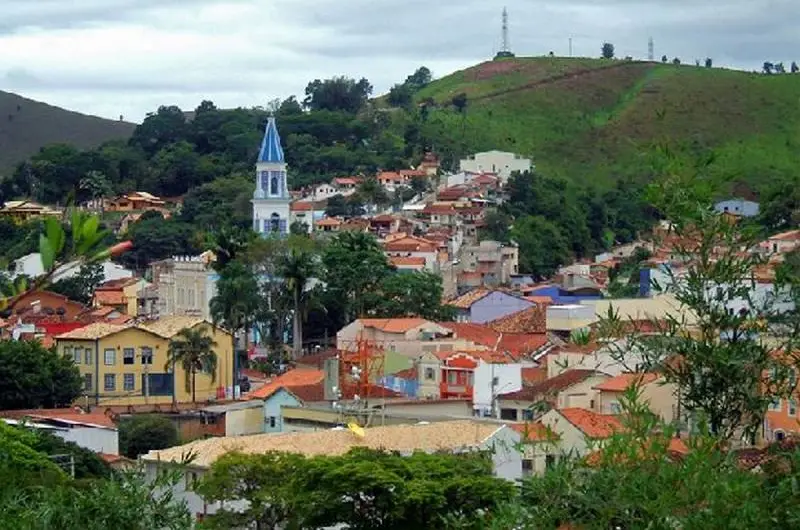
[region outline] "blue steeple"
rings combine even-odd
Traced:
[[[284,155],[282,150],[280,137],[277,128],[275,118],[271,116],[268,119],[258,158],[258,162],[275,163],[284,163]]]

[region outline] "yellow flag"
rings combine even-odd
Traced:
[[[356,435],[362,438],[365,436],[365,432],[363,428],[356,423],[352,422],[347,424],[348,429],[350,430]]]

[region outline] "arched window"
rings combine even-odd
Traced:
[[[278,175],[277,171],[271,174],[270,185],[270,195],[271,195],[275,196],[279,194]]]
[[[280,217],[277,213],[273,213],[270,219],[270,231],[273,232],[279,232],[280,230]]]

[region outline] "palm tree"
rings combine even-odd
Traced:
[[[216,379],[217,356],[214,350],[216,343],[205,328],[183,328],[170,342],[168,352],[168,359],[164,369],[168,371],[171,366],[174,372],[174,367],[179,364],[184,368],[186,379],[186,390],[192,392],[192,403],[196,403],[196,375],[199,370],[210,374],[213,383]]]
[[[292,245],[282,260],[280,270],[280,275],[284,280],[292,296],[293,308],[292,330],[293,334],[293,358],[297,358],[301,355],[303,340],[303,325],[308,307],[309,295],[307,287],[309,280],[314,277],[317,267],[317,257],[310,249],[301,245]]]
[[[230,262],[221,272],[217,285],[217,292],[210,302],[210,311],[215,325],[222,324],[232,332],[233,350],[235,355],[236,349],[236,332],[240,330],[244,332],[244,350],[248,350],[248,334],[253,322],[253,317],[260,305],[258,280],[250,267],[235,260]]]

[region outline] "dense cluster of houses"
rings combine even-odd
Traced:
[[[494,150],[461,160],[460,173],[442,176],[435,156],[427,155],[418,168],[377,174],[376,181],[390,192],[424,178],[429,189],[401,208],[347,219],[323,216],[328,199],[354,194],[362,177],[339,177],[291,196],[286,188],[283,154],[275,122],[270,120],[258,159],[254,214],[255,231],[284,233],[296,222],[321,235],[349,230],[374,233],[397,271],[428,271],[442,276],[446,301],[456,312],[455,322],[436,322],[419,318],[357,319],[338,331],[335,344],[307,352],[278,376],[238,367],[231,334],[210,324],[209,304],[218,278],[211,267],[214,255],[178,256],[152,264],[147,281],[109,262],[103,265],[104,281],[95,291],[90,308],[50,292],[30,293],[0,325],[3,338],[10,340],[38,339],[73,359],[85,382],[79,410],[0,412],[10,423],[29,416],[39,428],[51,430],[115,460],[115,422],[121,415],[160,412],[174,420],[188,444],[141,455],[149,473],[190,453],[196,455],[176,493],[199,515],[218,510],[191,490],[190,483],[226,452],[290,451],[308,455],[341,454],[354,447],[380,448],[404,452],[490,450],[496,474],[511,480],[543,472],[563,457],[589,458],[611,436],[623,430],[621,396],[632,384],[640,388],[642,401],[666,422],[683,426],[668,448],[676,455],[689,451],[683,437],[691,433],[694,419],[681,408],[676,389],[659,374],[646,372],[636,350],[626,347],[626,333],[597,339],[602,318],[614,311],[620,319],[647,333],[647,324],[683,311],[688,326],[693,320],[670,294],[651,290],[652,281],[679,277],[684,264],[673,250],[667,226],[656,227],[656,237],[617,247],[591,260],[566,266],[547,282],[538,282],[518,271],[518,247],[477,238],[487,208],[502,200],[501,188],[513,172],[531,170],[531,160]],[[168,342],[183,328],[206,328],[217,343],[217,373],[198,375],[196,405],[184,388],[181,367],[167,367]],[[641,269],[638,297],[612,300],[605,297],[611,270],[641,247],[648,248],[652,257]],[[771,293],[775,266],[800,244],[800,229],[770,237],[757,247],[767,257],[765,269],[754,272],[754,290]],[[761,437],[768,442],[800,431],[797,401],[789,398],[770,407]],[[165,208],[163,200],[139,191],[102,205],[127,215]],[[733,217],[757,215],[758,204],[733,199],[716,205],[720,212]],[[15,273],[36,276],[42,259],[36,253],[16,261]],[[239,387],[241,373],[252,383],[246,392]]]

